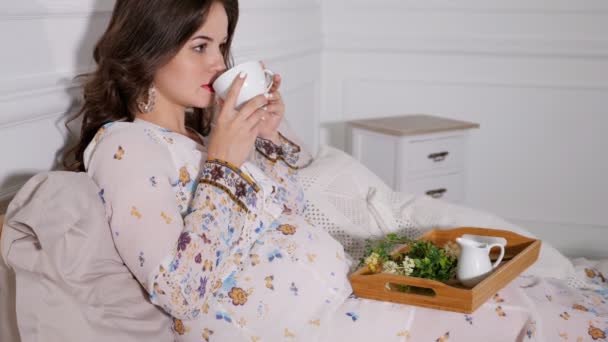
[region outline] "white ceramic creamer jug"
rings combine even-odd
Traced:
[[[504,256],[504,246],[501,244],[488,244],[460,237],[456,239],[461,249],[458,261],[456,275],[458,280],[466,287],[473,287],[487,277],[500,263]],[[490,258],[490,250],[495,247],[500,247],[500,256],[492,265]]]

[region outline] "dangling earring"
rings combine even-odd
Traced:
[[[148,95],[147,102],[139,101],[137,104],[139,109],[141,113],[149,113],[153,111],[155,106],[156,96],[156,90],[154,86],[152,84],[148,90]]]

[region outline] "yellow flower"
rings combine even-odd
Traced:
[[[286,224],[279,226],[278,229],[280,231],[285,235],[294,235],[296,231],[296,227],[292,225]]]
[[[143,218],[142,217],[142,214],[140,213],[136,207],[132,206],[131,211],[131,215],[139,219]]]
[[[161,216],[165,221],[167,224],[171,224],[172,220],[172,218],[164,212],[161,212]]]
[[[235,287],[233,287],[229,293],[229,297],[232,299],[233,305],[237,306],[240,305],[244,305],[247,301],[247,294],[243,289]]]
[[[121,147],[123,146],[119,146],[117,151],[114,155],[114,159],[118,160],[122,160],[123,157],[125,153],[125,150]]]
[[[585,311],[583,312],[588,312],[588,310],[585,306],[578,304],[573,304],[572,308],[576,310]]]
[[[174,329],[179,335],[183,335],[186,331],[185,327],[182,321],[183,320],[175,319],[174,320]]]
[[[99,142],[104,133],[105,133],[106,129],[103,127],[101,127],[96,134],[94,138],[95,142]]]
[[[315,319],[317,320],[309,320],[309,322],[307,322],[311,325],[318,326],[320,326],[320,319]]]
[[[365,263],[372,272],[374,272],[378,271],[380,267],[380,263],[379,256],[376,252],[372,253],[365,259]]]
[[[591,278],[595,278],[596,277],[596,273],[595,270],[591,269],[585,268],[585,272],[587,276],[587,277]]]
[[[588,334],[595,340],[601,339],[605,339],[606,337],[606,335],[604,331],[592,325],[590,325],[588,330]]]
[[[184,166],[180,168],[179,173],[179,182],[180,182],[182,186],[184,186],[191,181],[191,178],[189,173],[186,167]]]
[[[260,263],[260,259],[259,255],[255,254],[250,254],[251,265],[254,266],[255,266]]]
[[[205,340],[205,341],[209,342],[210,340],[211,335],[214,334],[214,331],[207,328],[204,328],[202,336]]]

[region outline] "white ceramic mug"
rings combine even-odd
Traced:
[[[212,86],[217,95],[221,98],[225,100],[231,86],[235,78],[242,72],[247,74],[246,80],[241,89],[235,107],[238,108],[243,104],[256,96],[267,93],[273,85],[274,74],[272,71],[263,68],[260,62],[256,61],[249,61],[233,67],[222,74],[213,82]]]

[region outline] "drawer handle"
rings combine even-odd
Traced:
[[[435,162],[440,162],[444,160],[449,154],[449,152],[447,151],[442,151],[444,152],[433,153],[429,155],[428,154],[428,158],[433,160]]]
[[[427,195],[434,198],[441,198],[447,191],[447,189],[445,188],[439,188],[441,189],[431,190],[427,191],[426,194]]]

